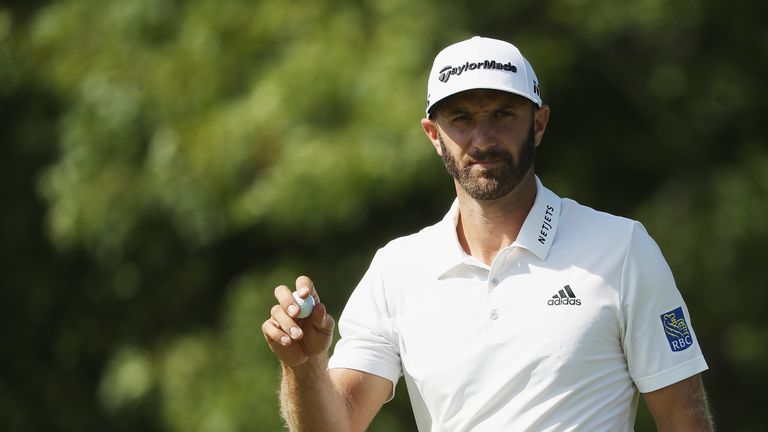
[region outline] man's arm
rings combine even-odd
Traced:
[[[283,285],[276,288],[274,293],[279,303],[272,308],[270,317],[262,325],[263,334],[271,349],[281,362],[282,370],[281,393],[281,412],[291,431],[333,431],[346,432],[363,431],[392,392],[392,383],[386,379],[362,372],[344,369],[328,370],[328,350],[330,346],[335,322],[321,303],[310,279],[304,276],[297,278],[296,287],[301,297],[314,296],[316,306],[311,315],[303,319],[296,319],[299,310],[288,287]]]
[[[327,357],[318,357],[310,360],[299,367],[291,368],[284,365],[280,397],[282,414],[291,431],[342,431],[346,432],[357,431],[364,431],[392,392],[392,383],[387,379],[363,372],[346,369],[327,369]]]
[[[658,432],[675,432],[679,431],[706,432],[714,432],[714,425],[705,391],[699,373],[689,378],[658,390],[643,394],[647,406],[655,421]]]

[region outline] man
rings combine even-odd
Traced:
[[[538,81],[530,64],[511,43],[476,37],[448,47],[437,55],[429,78],[427,116],[420,124],[455,182],[457,198],[444,220],[413,235],[397,239],[378,251],[363,279],[352,294],[340,320],[341,338],[330,361],[327,354],[334,326],[309,278],[302,276],[295,283],[300,297],[313,296],[317,306],[309,317],[297,320],[298,308],[287,285],[275,288],[277,303],[262,328],[267,342],[282,363],[281,403],[287,424],[295,431],[363,431],[383,404],[393,397],[396,382],[403,374],[420,431],[632,431],[640,392],[661,431],[710,431],[712,426],[699,373],[708,369],[690,324],[690,316],[658,247],[638,222],[599,212],[559,197],[544,187],[534,173],[535,149],[541,142],[551,110],[542,103]]]

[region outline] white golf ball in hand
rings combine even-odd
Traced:
[[[311,314],[313,310],[315,304],[314,299],[311,295],[304,299],[299,296],[298,292],[293,292],[293,297],[300,309],[300,311],[296,318],[305,318]]]

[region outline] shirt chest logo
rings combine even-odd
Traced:
[[[582,306],[582,300],[577,297],[569,285],[565,285],[563,289],[561,289],[547,301],[547,306]]]

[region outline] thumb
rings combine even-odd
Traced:
[[[331,336],[335,326],[335,322],[331,315],[327,313],[326,306],[322,303],[317,303],[312,313],[309,317],[305,318],[317,331]]]

